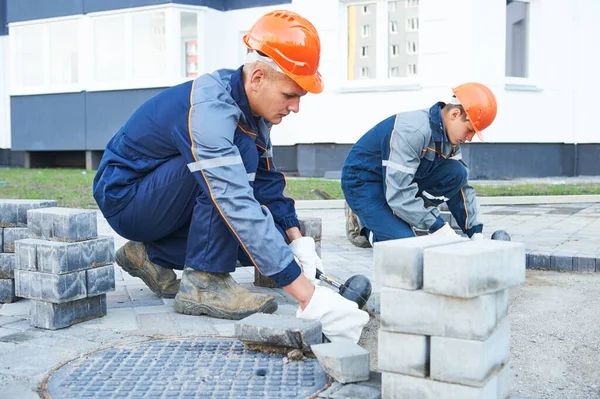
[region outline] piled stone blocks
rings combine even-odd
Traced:
[[[38,237],[15,241],[16,254],[15,263],[15,287],[16,295],[33,300],[31,312],[31,322],[33,326],[49,329],[64,328],[79,322],[106,315],[106,292],[115,290],[114,259],[114,242],[112,237],[97,237],[96,211],[52,207],[28,211],[28,229],[31,237]]]
[[[0,303],[5,303],[12,302],[18,299],[15,293],[14,273],[15,255],[15,241],[26,238],[30,235],[27,228],[27,210],[56,206],[56,201],[50,200],[0,200]]]
[[[452,398],[505,399],[509,396],[508,385],[510,344],[510,333],[507,315],[508,303],[508,289],[525,282],[525,246],[520,243],[487,240],[473,241],[463,238],[446,238],[430,236],[375,243],[374,251],[375,270],[381,284],[381,325],[379,333],[379,368],[382,373],[382,398]]]
[[[369,363],[369,351],[352,342],[339,342],[312,345],[311,349],[327,373],[340,383],[350,383],[369,380],[370,376]]]
[[[301,232],[303,236],[307,236],[312,237],[315,241],[316,251],[319,256],[321,256],[322,222],[322,218],[311,217],[299,219]],[[275,288],[276,286],[271,279],[266,276],[263,276],[255,267],[254,274],[254,285],[262,287]]]

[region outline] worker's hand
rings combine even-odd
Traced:
[[[321,286],[316,286],[312,298],[304,310],[299,307],[296,313],[297,318],[307,320],[317,320],[321,322],[323,334],[332,342],[344,340],[349,340],[355,343],[358,343],[363,328],[369,320],[369,316],[367,312],[359,309],[356,303],[345,298],[327,287]]]
[[[317,268],[323,272],[324,272],[321,259],[316,252],[315,240],[311,237],[300,237],[291,242],[289,246],[295,256],[297,261],[301,266],[305,275],[311,283],[318,285],[319,280],[316,277],[316,272]]]
[[[450,227],[448,223],[444,223],[444,225],[440,228],[434,232],[429,235],[437,236],[456,237],[459,235]]]
[[[485,238],[482,233],[476,233],[472,235],[470,239],[473,241],[484,240]]]

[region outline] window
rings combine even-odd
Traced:
[[[417,52],[417,42],[415,41],[407,41],[407,54],[416,54]]]
[[[419,0],[405,0],[405,7],[408,8],[414,8],[419,6]]]
[[[407,32],[411,32],[418,31],[419,25],[418,21],[418,17],[410,17],[406,19],[406,30]]]
[[[182,51],[184,58],[182,65],[182,76],[189,78],[194,78],[198,76],[199,70],[198,37],[198,17],[196,13],[192,13],[182,12],[180,16],[181,41]]]
[[[49,70],[49,79],[47,83],[50,85],[62,85],[77,84],[79,80],[78,24],[77,20],[66,20],[68,21],[53,22],[48,24],[48,36],[49,42],[48,55]]]
[[[118,15],[114,16],[96,17],[92,21],[93,27],[93,37],[94,69],[93,80],[97,82],[111,82],[126,81],[132,78],[128,68],[130,56],[126,38],[126,19],[125,15]]]
[[[387,79],[394,79],[394,84],[404,84],[400,79],[413,78],[417,75],[419,51],[419,15],[418,2],[412,2],[410,8],[405,9],[399,1],[375,0],[361,4],[352,4],[342,0],[347,13],[347,37],[347,61],[339,66],[345,69],[340,76],[346,76],[344,85],[351,87],[368,87],[374,85],[388,85]],[[367,8],[370,13],[364,13]]]
[[[44,30],[45,28],[43,24],[34,24],[34,25],[11,28],[10,36],[16,41],[15,46],[14,69],[15,80],[14,84],[23,87],[40,86],[44,85],[44,73],[42,72],[45,64],[44,49],[44,41],[39,39],[44,37]]]
[[[137,79],[159,79],[165,75],[166,71],[166,40],[165,35],[166,31],[165,16],[165,12],[138,13],[132,16],[132,36],[133,76]]]
[[[363,5],[362,8],[362,13],[363,15],[367,15],[371,13],[371,5]]]
[[[369,37],[371,33],[371,29],[370,25],[363,25],[362,28],[362,37]]]
[[[506,16],[506,76],[512,77],[525,78],[529,78],[529,9],[530,5],[528,1],[516,0],[507,1]]]

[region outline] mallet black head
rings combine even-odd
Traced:
[[[359,309],[362,309],[366,304],[371,295],[372,287],[371,283],[369,279],[363,275],[356,275],[351,277],[340,287],[339,292],[343,297],[357,303]]]
[[[494,240],[511,241],[511,236],[506,231],[502,230],[497,230],[492,234],[491,239]]]

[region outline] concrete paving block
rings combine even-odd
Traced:
[[[478,387],[483,387],[490,376],[500,369],[508,362],[510,354],[510,333],[508,320],[504,319],[486,341],[479,341],[442,337],[431,337],[430,368],[430,378],[434,380]]]
[[[74,242],[92,239],[97,237],[97,217],[95,211],[81,209],[53,207],[53,208],[36,209],[28,211],[28,227],[32,236],[36,238],[68,242]]]
[[[303,320],[291,317],[259,313],[245,318],[235,323],[235,336],[240,340],[246,342],[302,349],[308,351],[311,345],[322,343],[322,327],[320,322]]]
[[[15,290],[17,296],[30,299],[55,303],[62,303],[81,299],[87,297],[86,284],[86,272],[82,271],[60,275],[20,270],[15,270]]]
[[[16,255],[13,253],[0,253],[0,279],[14,279],[14,268]]]
[[[573,271],[590,272],[594,272],[596,264],[596,257],[576,255],[573,259]]]
[[[88,320],[100,317],[105,316],[107,311],[105,294],[97,296],[90,297],[68,302],[57,304],[40,301],[32,301],[31,306],[31,325],[42,328],[53,330],[63,328]]]
[[[378,337],[378,362],[379,370],[382,371],[410,375],[423,378],[429,376],[429,363],[430,337],[423,335],[406,334],[389,332],[380,330]]]
[[[562,250],[560,249],[553,252],[551,256],[551,270],[562,271],[573,271],[573,258],[577,255],[577,251]]]
[[[15,242],[15,251],[16,257],[14,266],[15,270],[37,271],[37,243],[45,243],[45,240],[31,239],[18,240],[20,241]]]
[[[330,343],[312,345],[311,348],[313,352],[326,372],[337,381],[341,383],[348,383],[369,380],[370,375],[369,362],[369,351],[354,343],[338,341]]]
[[[15,241],[28,238],[29,234],[28,229],[24,227],[20,228],[2,228],[3,232],[2,249],[0,252],[9,253],[15,253]]]
[[[87,295],[92,296],[104,294],[107,292],[115,290],[115,278],[114,267],[113,264],[85,270],[86,278]]]
[[[373,251],[374,267],[376,271],[377,279],[384,286],[409,290],[414,290],[421,289],[423,282],[423,254],[425,249],[429,248],[467,241],[466,239],[458,237],[440,237],[428,235],[418,237],[386,241],[375,243]]]
[[[14,302],[17,298],[15,294],[15,284],[14,279],[0,279],[0,303],[7,303]]]
[[[0,227],[27,227],[27,211],[31,209],[35,209],[49,207],[55,207],[57,203],[53,200],[29,200],[7,199],[0,199]]]
[[[95,267],[102,266],[114,263],[115,257],[115,251],[114,238],[109,236],[98,236],[98,238],[80,242],[81,250],[83,258],[83,263],[87,265],[87,267]]]
[[[527,268],[537,268],[550,270],[551,266],[551,253],[542,251],[533,251],[527,254]]]
[[[303,236],[310,236],[316,239],[321,239],[322,235],[322,219],[317,217],[304,217],[300,218],[299,217],[300,229]]]
[[[341,385],[334,393],[323,395],[319,394],[318,398],[337,399],[381,399],[381,388],[361,384],[354,383],[350,384]]]
[[[517,286],[525,282],[525,266],[526,260],[524,244],[504,241],[480,240],[426,249],[424,253],[423,278],[423,290],[430,293],[462,298],[472,298]]]
[[[449,337],[478,340],[485,340],[496,327],[501,315],[505,314],[508,306],[508,300],[505,291],[469,299],[456,298],[426,293],[422,290],[412,291],[383,287],[381,291],[381,330],[409,334]]]

